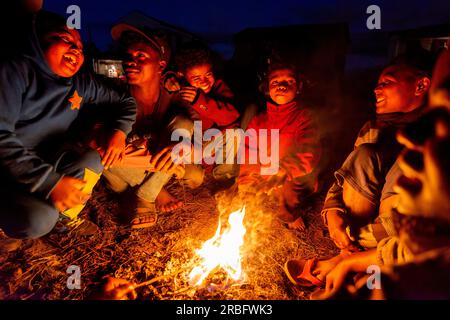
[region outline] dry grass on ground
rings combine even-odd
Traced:
[[[326,234],[319,215],[321,200],[317,199],[314,203],[303,209],[309,225],[307,232],[289,231],[279,220],[272,218],[277,206],[275,201],[268,198],[253,199],[248,207],[245,222],[247,229],[243,258],[244,279],[238,283],[225,280],[222,272],[218,271],[208,278],[209,285],[198,288],[190,286],[187,278],[196,260],[194,249],[199,248],[202,243],[213,236],[218,225],[219,207],[225,215],[240,204],[221,195],[221,185],[209,179],[205,185],[195,190],[185,190],[175,181],[169,189],[186,203],[184,207],[172,213],[160,215],[158,225],[147,230],[133,231],[117,222],[119,209],[118,196],[108,192],[100,183],[82,214],[101,226],[101,233],[89,238],[74,237],[69,234],[52,233],[42,239],[24,241],[18,250],[0,257],[0,299],[88,299],[105,274],[127,279],[137,283],[150,282],[137,290],[141,299],[308,299],[309,292],[292,286],[283,271],[283,264],[287,258],[300,256],[305,258],[316,257],[329,257],[336,253],[336,249]],[[66,285],[69,275],[65,272],[70,264],[81,268],[81,289],[69,290]]]

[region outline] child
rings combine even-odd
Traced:
[[[222,130],[237,127],[237,121],[239,114],[233,104],[234,95],[222,79],[217,79],[213,70],[213,64],[210,51],[206,48],[197,42],[192,42],[184,45],[177,53],[175,58],[177,66],[183,79],[175,84],[175,88],[179,90],[179,95],[185,106],[186,116],[191,121],[201,121],[203,133],[206,129],[215,128]],[[234,177],[236,174],[236,166],[230,163],[224,159],[225,164],[217,165],[213,170],[213,176],[217,179],[225,179]],[[226,145],[226,140],[233,137],[226,137],[224,143]]]
[[[450,142],[450,53],[444,49],[434,69],[429,102],[431,110],[417,121],[400,131],[397,136],[398,141],[406,147],[397,159],[401,172],[394,188],[398,195],[399,201],[394,213],[398,235],[385,238],[378,245],[376,249],[362,253],[357,253],[341,262],[327,277],[327,290],[317,298],[331,298],[340,295],[348,295],[344,289],[348,284],[346,280],[349,274],[365,272],[369,264],[385,268],[381,277],[381,295],[368,294],[365,285],[356,292],[353,288],[351,296],[359,298],[367,297],[393,299],[448,299],[450,295],[449,287],[450,279],[447,274],[450,262],[450,173],[449,169],[450,159],[448,153]]]
[[[338,276],[344,274],[344,269],[355,261],[366,261],[359,266],[368,266],[376,263],[375,249],[383,243],[384,239],[397,234],[391,212],[398,199],[393,187],[401,171],[396,160],[402,148],[396,143],[395,135],[398,130],[416,121],[423,113],[430,84],[430,63],[426,56],[419,58],[415,52],[395,58],[382,72],[375,89],[377,117],[376,121],[371,121],[363,127],[355,144],[355,149],[336,173],[337,182],[328,193],[324,206],[324,219],[332,238],[341,250],[341,254],[327,260],[310,259],[306,261],[301,259],[287,261],[285,268],[286,273],[291,282],[301,285],[322,285],[326,282],[334,283],[332,279],[342,279]],[[340,199],[336,197],[340,193]]]
[[[326,276],[326,291],[316,296],[321,299],[336,297],[337,294],[343,294],[347,276],[354,273],[364,273],[370,264],[385,268],[381,283],[382,297],[386,299],[446,299],[450,297],[448,270],[450,263],[450,173],[449,169],[450,159],[448,153],[450,138],[449,87],[440,91],[447,91],[446,103],[436,105],[434,109],[412,125],[399,133],[398,139],[406,148],[399,157],[398,161],[402,172],[394,188],[398,192],[399,202],[395,212],[398,235],[383,239],[375,250],[355,254],[339,263],[335,269]],[[362,286],[357,293],[353,290],[353,296],[360,298],[369,296]],[[380,298],[372,293],[371,298]]]
[[[247,130],[252,130],[269,129],[279,129],[279,170],[277,174],[272,176],[261,176],[260,171],[261,164],[252,165],[247,162],[241,166],[241,171],[238,179],[239,189],[248,191],[249,189],[260,190],[280,186],[282,194],[280,198],[280,218],[295,228],[304,229],[303,219],[296,212],[300,203],[317,190],[317,166],[319,162],[320,154],[319,138],[311,116],[308,110],[299,99],[301,84],[295,67],[285,64],[272,64],[269,68],[265,81],[263,85],[267,100],[267,110],[256,116],[250,121]],[[247,143],[246,152],[250,151]],[[272,149],[267,145],[267,151]]]
[[[323,207],[322,214],[325,223],[328,227],[331,237],[340,249],[354,249],[357,242],[365,247],[376,246],[378,240],[395,232],[390,217],[390,209],[396,201],[392,187],[399,170],[395,161],[402,147],[396,142],[395,135],[398,130],[415,121],[424,113],[428,91],[430,87],[430,77],[433,60],[425,49],[398,56],[394,61],[384,68],[378,80],[378,84],[374,90],[376,101],[376,119],[367,122],[360,131],[354,145],[354,150],[348,157],[340,169],[335,173],[336,181],[330,189],[328,193]],[[366,232],[364,236],[358,229],[379,217],[369,228],[374,232]],[[352,237],[347,233],[351,228],[352,234],[359,233],[356,239]]]
[[[175,165],[172,161],[170,155],[172,148],[170,138],[173,129],[183,127],[183,121],[177,121],[175,116],[178,111],[176,94],[170,93],[161,86],[161,78],[169,60],[171,50],[165,34],[159,30],[135,26],[123,23],[119,23],[112,28],[111,32],[114,40],[118,43],[124,58],[123,65],[129,91],[137,103],[137,116],[131,132],[127,138],[126,152],[121,165],[105,171],[103,175],[110,189],[117,193],[124,193],[123,202],[133,206],[125,205],[122,211],[133,229],[153,227],[158,221],[158,212],[167,212],[177,210],[184,203],[172,195],[164,188],[174,173],[188,188],[195,188],[202,184],[203,178],[203,169],[193,165]]]
[[[67,28],[65,19],[52,13],[41,11],[35,18],[28,52],[14,60],[0,65],[0,106],[1,110],[0,125],[0,173],[3,183],[1,190],[0,228],[11,238],[38,238],[50,232],[58,221],[60,212],[74,219],[87,200],[91,191],[104,167],[111,167],[119,161],[124,150],[126,135],[130,130],[135,119],[136,107],[134,99],[109,88],[90,75],[79,72],[84,60],[82,43],[78,31]],[[85,103],[94,105],[115,106],[104,110],[110,114],[114,112],[115,116],[109,126],[109,135],[107,141],[97,151],[79,146],[69,146],[65,142],[70,126],[76,118]]]

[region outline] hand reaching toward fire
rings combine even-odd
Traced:
[[[98,292],[95,293],[92,298],[100,300],[134,300],[137,298],[137,294],[135,290],[135,285],[127,280],[114,278],[109,276],[103,279],[106,280]]]
[[[177,164],[173,161],[172,156],[172,149],[170,146],[163,149],[151,158],[150,165],[154,167],[155,171],[160,172],[164,172],[175,175],[177,179],[183,178],[185,174],[185,168],[183,164]]]
[[[270,195],[274,191],[277,189],[282,187],[285,180],[286,180],[287,176],[287,172],[282,168],[280,168],[277,174],[273,175],[267,180],[263,181],[256,187],[257,193],[257,194],[261,194],[264,193]]]

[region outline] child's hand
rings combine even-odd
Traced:
[[[170,147],[166,147],[159,152],[151,158],[150,163],[154,168],[156,172],[163,172],[170,173],[174,172],[174,171],[178,165],[173,162],[172,155],[172,148]]]
[[[167,91],[171,92],[175,92],[180,90],[181,88],[180,84],[176,76],[169,76],[171,77],[167,77],[164,81],[164,86]]]
[[[351,264],[347,260],[343,260],[334,268],[326,276],[326,282],[325,293],[322,298],[323,299],[329,298],[345,287],[347,278],[352,271]]]
[[[336,245],[339,249],[351,249],[354,245],[347,233],[346,230],[347,225],[344,219],[337,210],[331,210],[326,213],[327,215],[328,228],[330,236]]]
[[[60,212],[64,212],[66,210],[72,208],[77,205],[84,204],[91,196],[81,191],[84,186],[85,186],[86,182],[82,180],[73,177],[65,176],[60,180],[51,192],[50,197],[53,202],[55,206]]]
[[[193,103],[197,95],[198,91],[198,89],[194,87],[183,87],[182,89],[181,87],[180,94],[182,99],[190,103]]]
[[[112,134],[108,140],[107,145],[104,147],[99,148],[98,152],[99,152],[102,158],[102,163],[106,169],[108,169],[118,162],[122,160],[125,152],[126,142],[126,137],[125,133],[120,130],[115,130]]]
[[[277,174],[273,175],[266,181],[264,181],[257,186],[256,189],[258,190],[257,194],[261,194],[264,193],[269,195],[275,190],[283,186],[283,184],[287,177],[287,175],[286,171],[282,168],[280,168]]]
[[[106,282],[102,287],[100,292],[93,298],[103,300],[134,300],[137,298],[137,294],[134,289],[135,285],[127,280],[110,277],[105,277]]]

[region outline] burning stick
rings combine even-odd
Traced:
[[[187,270],[184,268],[172,274],[165,275],[157,277],[151,279],[138,284],[134,286],[135,289],[138,288],[142,287],[147,286],[156,282],[169,278],[174,277],[183,272]]]
[[[170,277],[170,275],[168,275],[164,276],[156,277],[152,279],[141,283],[134,286],[134,290],[135,289],[149,285],[156,282],[164,279]]]

